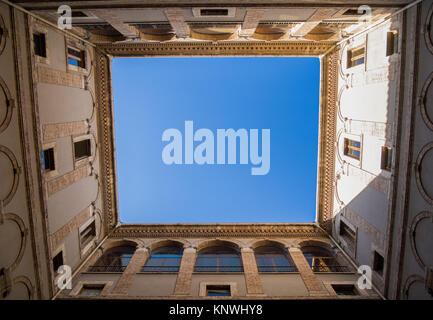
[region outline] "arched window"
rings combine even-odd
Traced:
[[[199,253],[197,257],[195,268],[194,272],[242,272],[243,270],[241,258],[239,252],[235,249],[230,247],[222,246],[215,246],[202,249]]]
[[[104,253],[98,260],[95,265],[91,266],[88,271],[93,272],[123,272],[126,268],[130,261],[134,253],[136,248],[132,246],[120,246],[108,249]]]
[[[307,261],[311,267],[314,272],[344,272],[348,271],[348,268],[339,264],[337,260],[329,250],[325,248],[314,246],[307,246],[301,248],[302,251]]]
[[[180,265],[182,257],[183,249],[182,247],[171,246],[169,247],[160,247],[152,250],[151,255],[142,269],[142,272],[178,272]]]
[[[255,249],[255,256],[258,269],[259,272],[296,272],[297,269],[292,260],[286,253],[284,249],[278,247],[272,246],[262,246]]]

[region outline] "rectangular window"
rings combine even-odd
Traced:
[[[104,285],[88,284],[84,284],[81,290],[80,291],[79,295],[84,296],[99,296],[101,293],[104,287]]]
[[[57,272],[58,268],[64,264],[63,259],[63,251],[61,251],[52,259],[54,272]]]
[[[391,31],[387,33],[387,39],[386,56],[390,56],[397,52],[398,50],[398,35],[397,31]]]
[[[391,171],[392,165],[393,156],[392,149],[391,147],[384,147],[386,146],[382,147],[381,158],[381,169],[384,170]]]
[[[365,46],[361,46],[347,51],[347,68],[351,68],[360,65],[364,64],[365,60]]]
[[[365,14],[365,11],[363,10],[358,11],[358,9],[350,9],[346,10],[343,14],[344,15],[354,16],[361,15]]]
[[[75,160],[78,160],[90,157],[91,153],[90,139],[86,139],[74,143],[74,152]]]
[[[55,170],[55,166],[54,149],[52,148],[50,148],[46,150],[43,150],[42,154],[43,170],[47,171],[51,171]]]
[[[43,33],[34,33],[33,35],[34,49],[35,55],[40,56],[46,58],[46,43],[45,34]]]
[[[356,241],[356,234],[347,224],[340,220],[340,236],[344,239],[347,244],[348,247],[353,251]]]
[[[358,141],[346,138],[345,137],[344,144],[344,154],[355,159],[360,160],[361,150],[361,143]]]
[[[200,15],[203,16],[227,16],[228,14],[228,9],[201,9],[200,11]]]
[[[68,58],[68,63],[71,65],[76,66],[81,68],[85,68],[85,52],[84,50],[80,50],[70,47],[67,48]]]
[[[373,264],[373,270],[379,274],[380,275],[384,274],[383,273],[384,265],[384,259],[382,255],[381,255],[376,251],[374,251]]]
[[[94,221],[88,225],[84,230],[80,232],[80,243],[82,248],[88,244],[96,235],[96,232],[95,221]]]
[[[357,291],[354,285],[352,284],[331,284],[332,288],[333,288],[337,295],[348,296],[353,296],[358,295]]]
[[[206,287],[206,295],[209,296],[231,296],[230,286],[228,285],[209,285],[207,286]]]

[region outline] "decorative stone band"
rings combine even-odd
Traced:
[[[49,140],[55,139],[66,136],[86,134],[88,129],[88,125],[87,125],[86,121],[77,121],[73,122],[59,123],[47,124],[43,125],[43,137],[44,141]]]
[[[383,249],[385,245],[385,235],[379,230],[368,222],[365,218],[361,216],[349,206],[345,206],[344,217],[348,219],[351,222],[358,228],[372,239],[372,240],[378,247]]]
[[[193,273],[196,260],[196,248],[189,247],[191,248],[186,248],[183,252],[181,263],[177,279],[175,288],[174,295],[191,295],[191,287],[192,273]]]
[[[84,89],[85,85],[84,76],[80,74],[74,73],[70,73],[54,69],[49,68],[42,66],[38,66],[37,69],[38,80],[39,82],[52,84],[71,87],[79,88]]]
[[[327,237],[327,234],[313,224],[277,224],[256,224],[251,224],[123,224],[114,230],[112,237],[117,238],[126,238],[130,237],[147,238],[169,238],[174,237],[187,238],[243,237],[248,238],[279,237],[286,238],[315,237]]]
[[[293,41],[263,42],[247,42],[249,41],[240,42],[236,41],[214,42],[203,41],[201,42],[183,42],[161,43],[132,43],[110,44],[101,44],[99,47],[107,53],[114,56],[262,56],[283,56],[287,55],[300,56],[317,56],[326,52],[333,47],[334,42]]]
[[[76,182],[88,176],[89,176],[91,169],[90,165],[85,165],[78,168],[68,173],[57,178],[51,180],[47,182],[48,195],[51,195],[62,190]]]
[[[89,206],[79,213],[65,225],[55,232],[50,236],[51,247],[54,251],[61,243],[63,243],[67,236],[72,232],[76,230],[88,220],[91,216],[91,210]]]
[[[392,130],[393,128],[391,123],[384,123],[365,121],[358,120],[352,119],[348,119],[345,125],[347,129],[347,132],[351,134],[358,135],[362,133],[372,136],[381,138],[390,139],[392,138]]]
[[[127,295],[129,288],[133,282],[136,274],[140,271],[142,267],[146,262],[149,256],[149,250],[145,248],[138,248],[135,252],[130,261],[124,272],[123,272],[121,277],[114,288],[111,293],[113,295]]]
[[[291,257],[297,268],[306,287],[308,291],[310,296],[328,296],[329,293],[323,284],[314,273],[311,268],[304,256],[301,250],[297,248],[289,248],[289,252]]]

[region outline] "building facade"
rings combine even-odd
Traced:
[[[64,2],[0,1],[0,230],[0,299],[84,299],[90,298],[173,299],[210,299],[217,297],[259,299],[277,298],[286,299],[433,299],[432,209],[433,203],[433,106],[433,1],[293,1],[288,5],[281,1],[215,3],[211,1],[149,1],[143,4],[132,1],[70,1],[72,29],[59,29],[58,18],[64,18],[68,8],[58,9]],[[320,119],[316,224],[120,224],[118,215],[110,58],[138,56],[298,56],[319,57],[321,65]],[[359,286],[359,266],[371,267],[372,289]],[[61,287],[68,272],[60,266],[70,266],[71,286]]]

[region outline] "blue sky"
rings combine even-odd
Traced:
[[[318,132],[320,64],[318,58],[269,58],[265,57],[207,58],[114,58],[112,62],[115,130],[120,221],[126,223],[241,223],[313,222],[315,218]],[[198,164],[166,165],[162,160],[162,150],[169,142],[162,141],[162,134],[166,129],[176,128],[184,135],[185,121],[193,121],[195,130],[206,127],[214,133],[216,146],[216,129],[270,129],[270,172],[266,175],[251,175],[251,164],[222,165]]]

